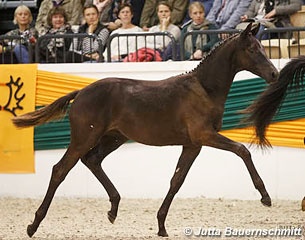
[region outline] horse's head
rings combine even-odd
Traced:
[[[238,45],[236,53],[236,60],[242,68],[241,70],[246,70],[251,72],[257,75],[266,80],[267,83],[272,83],[278,80],[278,71],[273,64],[268,58],[263,47],[260,42],[255,36],[259,30],[260,24],[255,24],[249,23],[246,29],[241,32],[238,42]]]

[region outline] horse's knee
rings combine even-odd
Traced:
[[[66,166],[62,164],[57,163],[59,164],[54,165],[52,169],[52,175],[51,179],[53,183],[56,182],[58,184],[62,182],[62,180],[63,182],[70,169]]]
[[[81,158],[81,162],[91,170],[92,170],[97,167],[100,167],[99,163],[101,162],[97,162],[97,158],[96,158],[91,155],[89,158],[89,156],[85,156]]]

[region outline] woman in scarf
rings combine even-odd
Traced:
[[[209,52],[212,48],[219,40],[217,34],[196,34],[198,35],[192,34],[194,35],[189,35],[185,38],[184,43],[184,47],[185,51],[184,52],[185,56],[184,57],[185,59],[200,60],[204,55],[204,53]],[[183,25],[181,36],[182,36],[181,41],[181,45],[183,40],[186,33],[195,30],[213,30],[217,29],[215,25],[205,19],[204,6],[199,2],[194,2],[189,5],[189,15],[191,19],[184,27]]]
[[[41,37],[44,38],[40,42],[39,46],[40,62],[47,63],[61,63],[66,62],[64,57],[66,52],[68,52],[73,38],[45,38]],[[71,26],[67,22],[67,16],[64,8],[59,6],[53,8],[49,13],[47,20],[49,26],[52,26],[47,30],[46,35],[53,35],[72,34]]]

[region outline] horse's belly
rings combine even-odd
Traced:
[[[143,127],[131,126],[127,128],[123,129],[119,129],[125,136],[134,141],[148,145],[160,146],[171,145],[182,145],[189,144],[190,140],[185,132],[180,129],[175,129],[171,128],[165,129],[162,127],[159,128],[153,127],[149,126]]]

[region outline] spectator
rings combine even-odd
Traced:
[[[121,22],[120,20],[116,18],[116,19],[112,21],[111,15],[112,7],[113,3],[114,5],[114,1],[112,0],[86,0],[85,5],[93,4],[94,5],[98,8],[99,14],[99,19],[102,25],[104,25],[108,27],[108,29],[112,31],[120,27],[121,26]]]
[[[149,30],[149,32],[153,33],[162,32],[167,32],[171,34],[174,38],[176,42],[178,42],[181,35],[181,33],[180,28],[172,23],[171,22],[171,16],[172,10],[169,4],[165,1],[162,1],[158,3],[157,8],[157,13],[159,21],[158,25],[152,26]],[[174,58],[176,58],[176,56],[171,56],[172,48],[175,47],[170,44],[171,40],[169,37],[159,36],[155,36],[157,37],[148,37],[147,39],[147,43],[148,47],[154,49],[158,49],[162,56],[163,61],[164,60],[168,60]]]
[[[69,48],[71,44],[72,38],[43,38],[43,36],[39,44],[40,62],[49,63],[61,63],[65,62],[65,53],[68,52]],[[45,35],[53,35],[72,34],[71,26],[67,22],[67,16],[64,9],[60,5],[51,9],[50,13],[48,15],[47,22],[50,27],[47,31]]]
[[[120,5],[125,4],[130,4],[133,10],[133,13],[132,24],[139,26],[140,24],[140,20],[142,12],[143,7],[145,2],[145,0],[137,1],[139,0],[113,0],[111,9],[110,14],[111,15],[110,17],[111,21],[116,21],[114,20],[118,19],[118,11],[120,7]]]
[[[214,44],[219,41],[217,34],[199,34],[197,35],[189,35],[185,38],[184,42],[185,56],[183,56],[187,59],[200,60],[206,52],[210,51]],[[183,27],[182,32],[182,38],[188,32],[195,30],[211,30],[216,29],[216,26],[212,23],[205,19],[205,15],[204,6],[199,2],[193,1],[189,6],[189,15],[191,18],[193,20]]]
[[[143,29],[144,31],[148,31],[150,27],[154,26],[154,25],[158,24],[158,22],[157,7],[160,1],[150,0],[146,0],[143,8],[141,16],[140,25]],[[184,0],[169,0],[168,3],[171,9],[172,9],[171,18],[171,22],[176,25],[179,26],[182,24],[187,8],[188,1]]]
[[[245,13],[245,14],[241,16],[241,21],[246,22],[250,20],[261,22],[261,26],[257,36],[258,37],[260,36],[264,28],[288,27],[291,26],[290,19],[290,15],[300,10],[302,5],[302,1],[300,0],[252,0],[251,4],[249,8]],[[268,36],[263,36],[264,39],[268,38]]]
[[[206,16],[207,16],[213,4],[214,0],[189,0],[189,6],[194,2],[198,1],[199,2],[203,4],[204,8],[205,17]],[[192,21],[190,17],[188,11],[186,14],[183,22],[184,24],[190,21]]]
[[[115,37],[111,42],[111,61],[122,61],[129,53],[133,53],[134,52],[138,49],[144,46],[144,41],[143,37],[126,37],[120,36],[122,37]],[[111,34],[111,35],[116,34],[135,33],[139,32],[143,32],[143,30],[139,27],[135,25],[131,22],[133,16],[133,12],[132,8],[130,4],[122,4],[119,9],[118,16],[122,23],[122,26],[116,30],[114,30]],[[105,51],[104,56],[108,55],[107,54],[107,51]]]
[[[109,36],[110,30],[100,23],[99,18],[99,14],[98,9],[95,4],[84,5],[83,13],[86,23],[80,26],[78,33],[87,33],[96,37],[93,39],[88,37],[81,40],[79,38],[75,38],[71,46],[68,56],[68,62],[84,62],[88,61],[93,62],[99,62],[103,61],[103,55],[100,56],[100,49],[103,53],[104,47],[105,49],[106,42]]]
[[[211,22],[215,24],[216,24],[217,28],[221,29],[222,30],[235,29],[235,28],[240,22],[240,18],[247,10],[250,5],[251,1],[252,0],[214,0],[213,6],[212,7],[209,13],[206,18]]]
[[[100,16],[100,22],[103,24],[109,23],[111,20],[110,14],[113,1],[114,0],[86,0],[85,5],[93,4],[97,6]]]
[[[68,22],[71,26],[75,25],[79,25],[81,24],[82,16],[82,9],[83,9],[82,5],[81,0],[43,0],[39,9],[39,12],[37,17],[35,26],[39,33],[39,36],[43,35],[51,26],[49,26],[47,22],[47,18],[48,14],[53,7],[58,6],[62,6],[65,10],[67,15],[68,21]]]
[[[15,9],[14,16],[14,21],[13,19],[14,24],[18,25],[18,28],[14,29],[10,31],[5,34],[7,36],[15,36],[22,37],[21,39],[5,40],[0,46],[0,52],[2,56],[0,56],[0,62],[5,63],[30,63],[32,57],[30,54],[34,52],[34,46],[38,37],[38,33],[34,27],[30,27],[33,19],[32,14],[29,8],[24,5],[20,5]],[[13,56],[13,59],[10,57]]]

